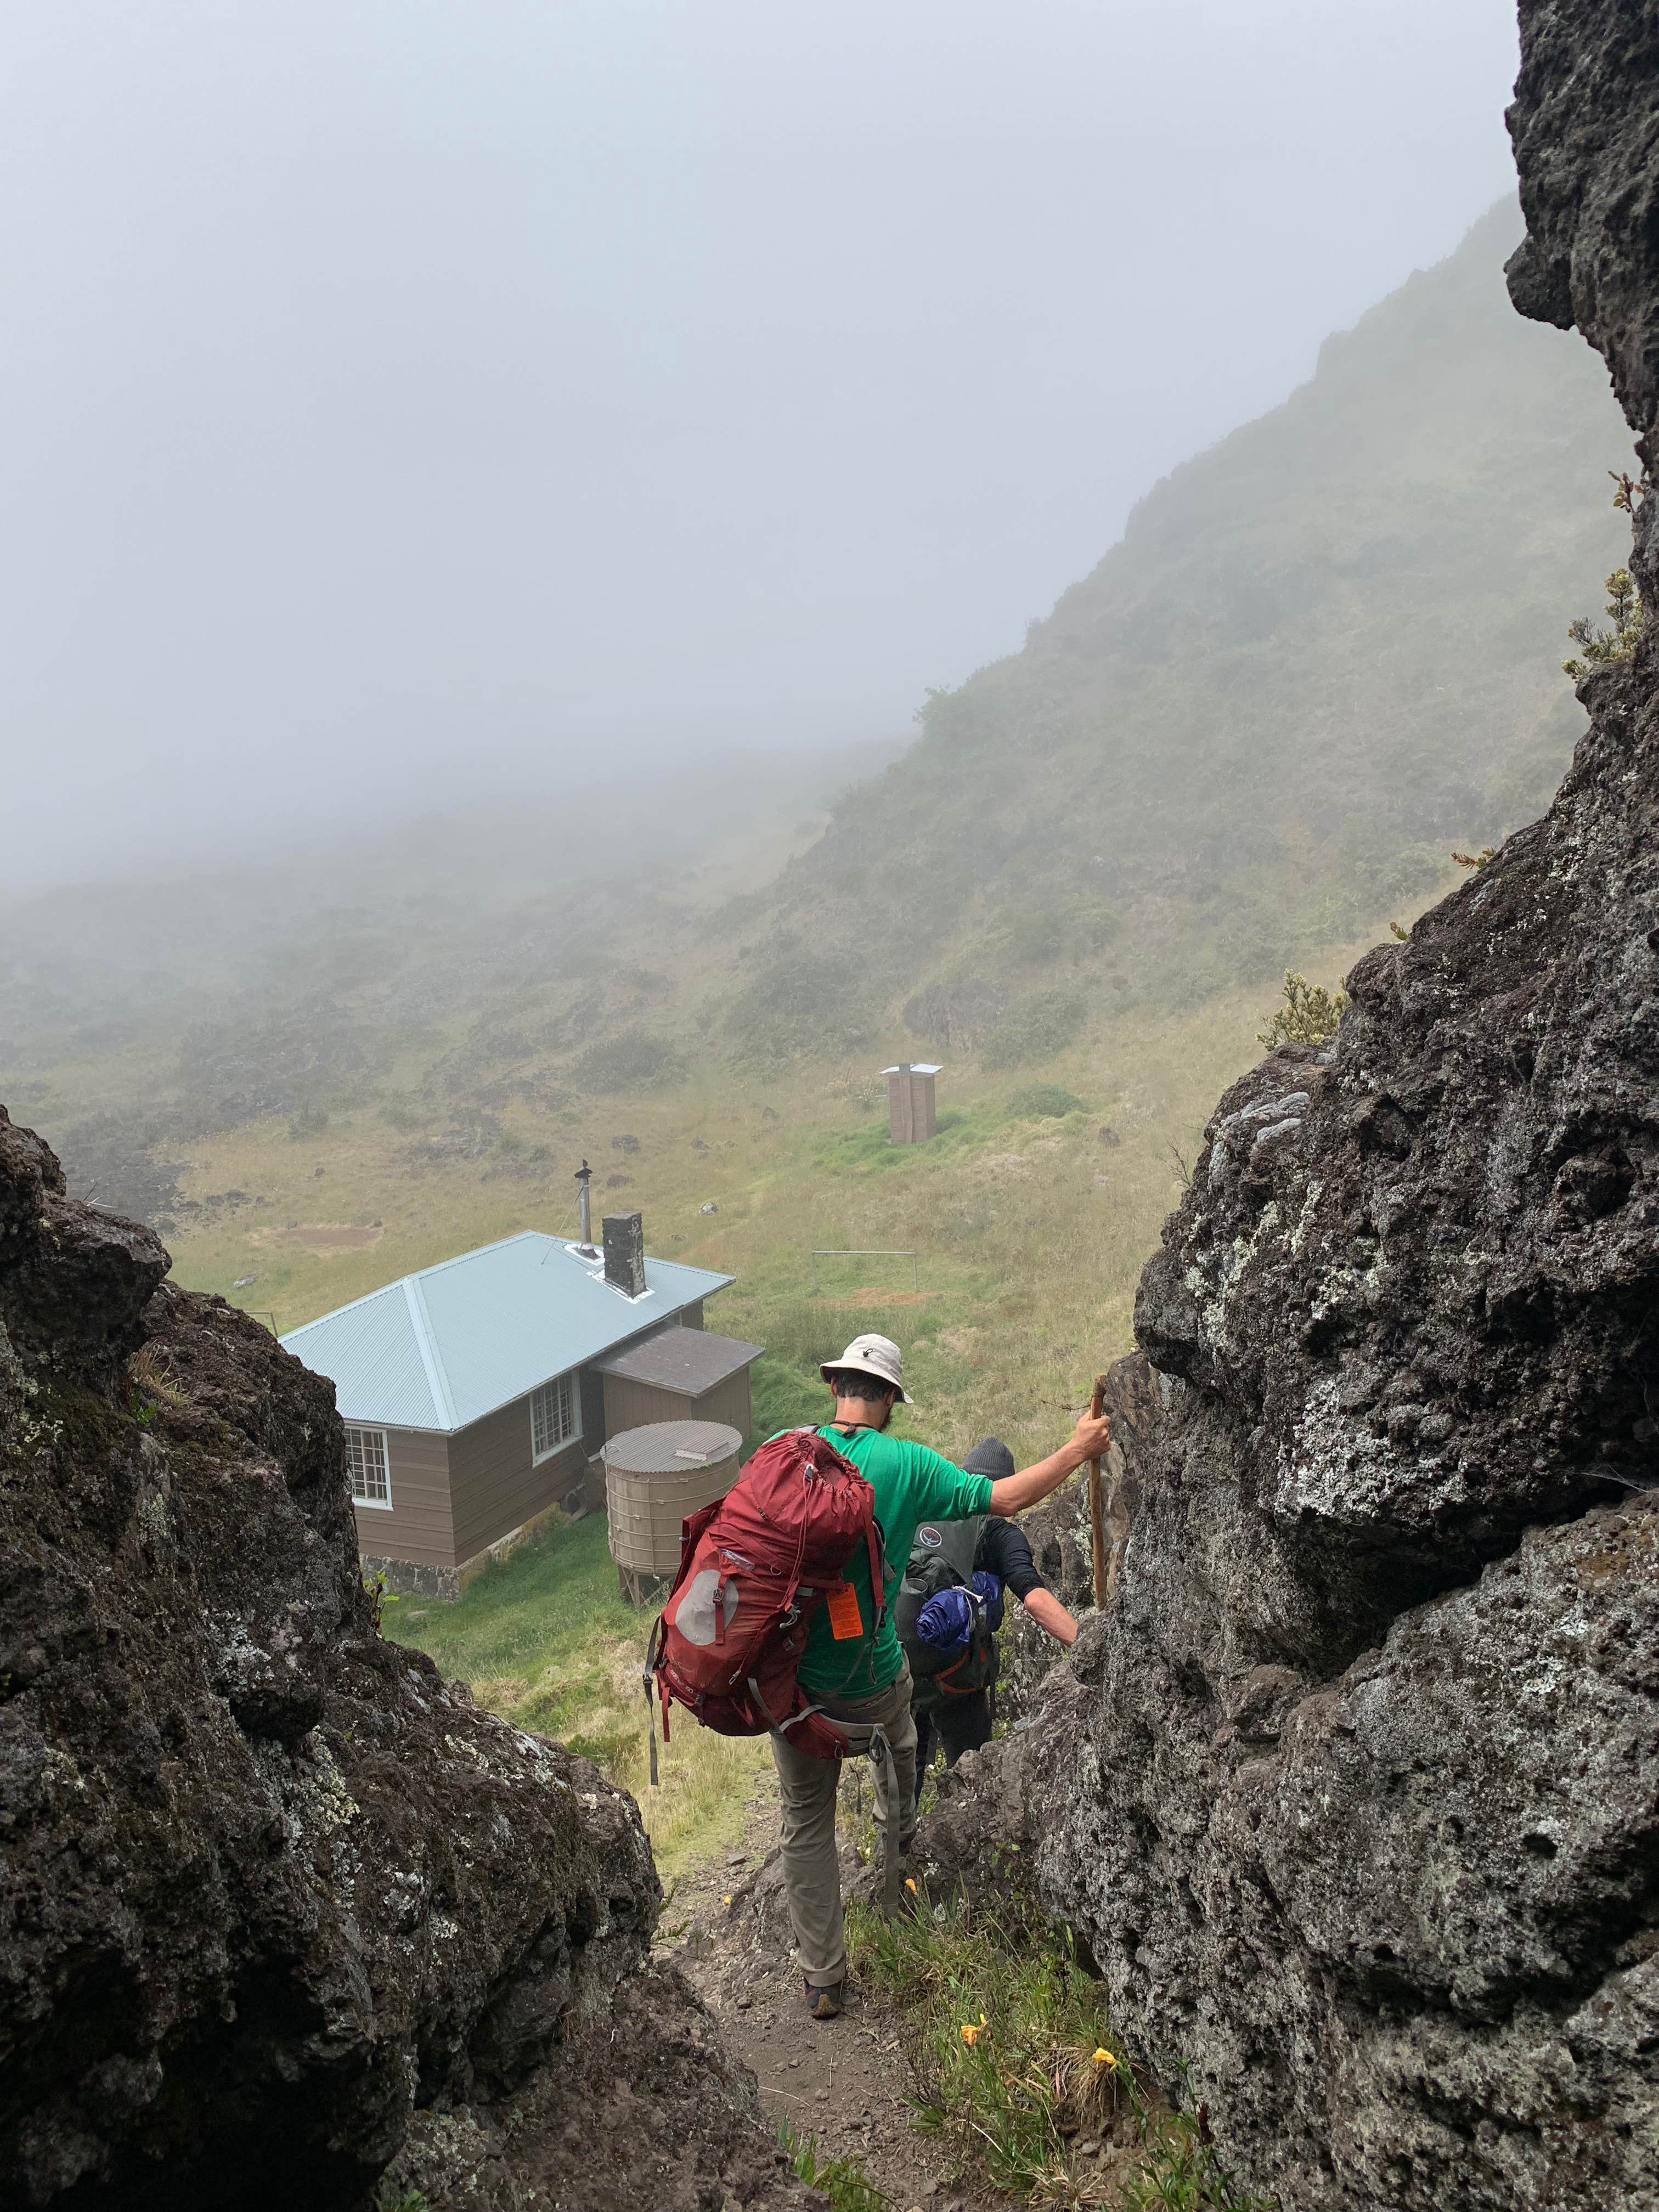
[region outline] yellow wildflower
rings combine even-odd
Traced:
[[[1115,2068],[1117,2062],[1113,2053],[1104,2047],[1097,2047],[1092,2054],[1092,2063],[1098,2066]]]
[[[913,1877],[906,1877],[904,1884],[905,1888],[913,1894],[917,1894],[917,1884]]]
[[[722,1906],[729,1908],[732,1901],[732,1894],[728,1893],[722,1897]]]
[[[962,2041],[966,2047],[972,2048],[976,2042],[981,2031],[981,2027],[966,2022],[961,2027],[960,2033]]]

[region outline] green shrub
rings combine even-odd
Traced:
[[[1580,617],[1569,626],[1568,635],[1581,649],[1581,653],[1562,663],[1564,672],[1577,683],[1595,667],[1629,659],[1639,637],[1642,625],[1642,611],[1637,586],[1629,569],[1620,567],[1605,579],[1609,629],[1596,629],[1589,617]]]
[[[1019,911],[1008,925],[1005,944],[1008,957],[1019,966],[1042,966],[1058,959],[1064,946],[1063,915],[1054,908],[1034,907]]]
[[[970,976],[927,984],[905,1004],[902,1018],[911,1033],[943,1049],[975,1049],[983,1045],[1006,1011],[1006,995],[997,986],[981,977]]]
[[[1089,1103],[1062,1086],[1052,1084],[1028,1085],[1012,1095],[1007,1103],[1007,1112],[1011,1119],[1061,1119],[1073,1112],[1089,1112]]]
[[[573,1066],[572,1079],[585,1091],[605,1093],[629,1093],[666,1087],[684,1078],[686,1064],[683,1056],[661,1040],[640,1029],[631,1029],[586,1048]]]
[[[1201,2106],[1195,2115],[1182,2111],[1164,2116],[1158,2125],[1148,2131],[1146,2164],[1124,2185],[1121,2202],[1125,2212],[1274,2212],[1274,2203],[1243,2191],[1218,2153],[1210,2130],[1206,2109]]]
[[[725,1028],[740,1054],[760,1060],[787,1060],[814,1049],[827,1053],[856,1045],[867,1040],[880,1013],[880,993],[860,989],[846,960],[792,951],[777,957],[734,998],[726,1012]]]
[[[1298,972],[1285,970],[1282,1003],[1270,1016],[1267,1027],[1257,1035],[1257,1041],[1270,1048],[1286,1042],[1313,1045],[1325,1042],[1336,1035],[1348,1003],[1346,995],[1340,988],[1334,992],[1312,984]]]
[[[1054,1057],[1074,1041],[1085,1018],[1085,1003],[1079,994],[1057,988],[1028,995],[1014,1003],[987,1040],[981,1061],[988,1069],[1013,1068]]]
[[[1069,2138],[1083,2126],[1096,2131],[1115,2100],[1127,2094],[1128,2063],[1110,2039],[1104,1989],[1074,1966],[1068,1943],[1030,1928],[1010,1933],[957,1903],[894,1921],[855,1905],[848,1915],[849,1961],[857,1974],[897,2003],[902,2011],[901,2044],[909,2070],[919,2124],[979,2165],[998,2190],[1064,2200],[1069,2180]]]

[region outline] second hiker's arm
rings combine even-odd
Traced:
[[[1039,1585],[1021,1599],[1025,1609],[1050,1638],[1067,1647],[1075,1642],[1079,1625],[1066,1606],[1044,1586]]]
[[[989,1512],[1007,1518],[1028,1509],[1052,1493],[1086,1460],[1104,1455],[1109,1446],[1110,1417],[1095,1416],[1086,1413],[1080,1417],[1072,1437],[1055,1452],[1026,1469],[991,1483]]]

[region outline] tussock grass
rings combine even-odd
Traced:
[[[517,1726],[556,1738],[595,1762],[610,1779],[637,1797],[662,1877],[669,1883],[690,1860],[738,1835],[757,1771],[770,1764],[766,1742],[717,1736],[680,1714],[671,1742],[659,1747],[660,1784],[650,1788],[641,1656],[651,1614],[636,1611],[619,1595],[602,1515],[560,1526],[487,1571],[453,1605],[388,1597],[382,1606],[386,1633],[428,1652],[446,1674],[466,1680],[478,1703]]]
[[[1141,2081],[1109,2020],[1104,1987],[1079,1967],[1068,1939],[1033,1916],[1013,1929],[954,1902],[893,1920],[856,1903],[848,1909],[848,1961],[861,1980],[897,2007],[917,2124],[944,2139],[962,2162],[1000,2191],[1043,2208],[1121,2204],[1139,2212],[1272,2212],[1266,2201],[1240,2191],[1213,2149],[1206,2116],[1173,2112]]]
[[[801,2136],[786,2123],[779,2134],[797,2179],[825,2194],[833,2212],[889,2212],[892,2201],[871,2181],[860,2160],[855,2158],[819,2159],[814,2137]]]

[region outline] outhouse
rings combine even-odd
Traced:
[[[890,1113],[890,1141],[897,1145],[928,1141],[936,1133],[935,1077],[942,1071],[939,1064],[905,1064],[883,1070],[887,1080]]]

